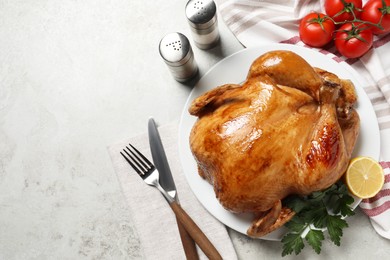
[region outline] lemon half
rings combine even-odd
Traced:
[[[360,198],[364,199],[373,197],[380,191],[384,184],[384,173],[382,168],[380,164],[375,160],[369,157],[362,157],[364,156],[352,159],[348,167],[346,172],[345,177],[346,184],[349,189],[351,193]]]

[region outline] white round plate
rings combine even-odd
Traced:
[[[340,78],[349,79],[354,83],[358,97],[358,103],[356,107],[360,117],[361,125],[360,134],[354,151],[354,155],[370,156],[375,159],[379,159],[380,143],[380,138],[379,129],[375,113],[370,101],[363,89],[367,84],[363,78],[345,62],[339,63],[333,60],[328,56],[308,48],[287,44],[274,44],[255,47],[242,50],[222,60],[213,67],[201,78],[192,91],[187,101],[182,114],[179,127],[179,150],[180,158],[185,175],[192,190],[202,205],[215,217],[227,226],[241,233],[245,234],[252,221],[252,214],[235,214],[225,210],[217,200],[212,186],[198,175],[197,166],[189,147],[189,134],[197,118],[187,113],[192,100],[209,90],[223,84],[230,83],[240,84],[245,80],[250,66],[257,57],[266,52],[274,50],[290,50],[296,53],[302,57],[313,66],[332,72],[339,76]],[[270,240],[281,240],[286,231],[283,227],[261,238],[263,239]],[[360,199],[355,199],[354,208],[360,203]]]

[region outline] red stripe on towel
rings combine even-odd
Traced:
[[[367,203],[372,203],[384,197],[389,196],[390,196],[390,189],[384,189],[382,190],[376,195],[372,198],[362,200],[362,202]]]
[[[385,174],[385,181],[383,182],[387,183],[390,182],[390,174]]]
[[[376,48],[377,48],[384,45],[389,42],[390,42],[390,34],[387,35],[373,42],[373,47]]]
[[[382,204],[383,205],[371,209],[367,209],[361,208],[365,213],[367,215],[370,217],[374,217],[384,212],[389,209],[390,209],[390,201],[386,201],[386,202]]]
[[[280,43],[295,44],[299,42],[300,41],[300,37],[299,36],[295,36],[291,38],[283,41],[280,41]]]
[[[381,161],[381,162],[378,163],[385,169],[388,168],[390,168],[390,162]]]

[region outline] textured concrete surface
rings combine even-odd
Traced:
[[[107,145],[146,131],[147,119],[153,115],[160,124],[178,121],[183,107],[191,88],[176,82],[159,56],[158,43],[165,34],[175,31],[184,32],[190,39],[190,32],[184,16],[185,1],[157,1],[146,4],[143,0],[46,1],[0,0],[0,259],[127,259],[142,258],[139,242],[106,149]],[[223,57],[243,48],[232,36],[233,42],[225,41],[210,53],[193,48],[202,74]]]
[[[201,76],[218,61],[243,48],[220,21],[221,45],[209,51],[198,50],[194,45],[183,12],[186,1],[156,1],[148,2],[140,0],[86,0],[82,1],[38,0],[0,0],[0,259],[143,259],[142,250],[137,238],[137,233],[121,192],[106,149],[107,145],[146,131],[147,120],[151,115],[161,124],[178,121],[187,97],[195,80],[186,85],[178,83],[173,79],[158,53],[158,42],[166,33],[178,31],[188,36],[194,48],[195,58],[199,66]],[[307,249],[301,256],[305,258],[360,259],[386,256],[390,251],[389,241],[380,238],[372,229],[367,218],[359,212],[350,221],[351,228],[345,231],[342,247],[338,248],[325,241],[323,253],[319,257]],[[231,230],[233,242],[241,259],[272,259],[280,257],[281,247],[279,243],[250,239]]]

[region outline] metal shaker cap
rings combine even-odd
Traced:
[[[216,13],[216,6],[213,0],[191,0],[187,2],[185,10],[186,16],[191,26],[192,26],[197,29],[206,29],[213,25],[216,21],[217,20]]]
[[[194,58],[193,52],[189,41],[187,37],[179,32],[176,32],[165,35],[161,40],[159,46],[159,50],[160,54],[164,61],[168,66],[172,74],[177,81],[183,82],[195,76],[198,71],[198,68]]]
[[[159,45],[159,51],[161,55],[165,62],[172,66],[179,66],[187,62],[192,54],[191,47],[188,38],[184,35],[180,33],[170,33],[163,37]]]

